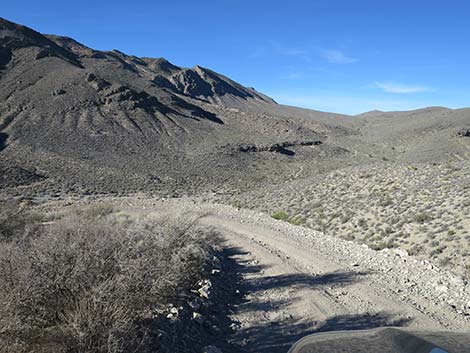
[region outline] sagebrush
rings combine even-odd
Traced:
[[[175,301],[179,293],[191,287],[199,277],[209,249],[208,231],[199,228],[190,217],[164,218],[135,222],[125,227],[109,220],[97,219],[91,224],[88,219],[71,214],[55,223],[42,226],[38,225],[33,232],[25,232],[23,226],[3,244],[0,250],[0,341],[0,351],[5,352],[134,352],[159,351],[157,335],[153,334],[155,317],[170,303]]]

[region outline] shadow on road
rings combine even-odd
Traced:
[[[328,286],[344,286],[361,280],[361,276],[368,274],[363,272],[337,272],[316,276],[308,274],[297,274],[274,276],[262,276],[262,272],[265,267],[240,259],[247,252],[235,247],[229,247],[224,250],[224,255],[232,270],[232,278],[243,295],[238,298],[238,302],[234,303],[235,311],[243,313],[258,312],[264,312],[269,316],[270,311],[275,312],[295,299],[295,290],[301,288]],[[238,328],[235,332],[231,332],[229,339],[234,345],[241,348],[236,352],[279,353],[285,353],[295,341],[309,334],[330,331],[368,329],[387,326],[405,326],[409,323],[410,319],[397,318],[386,312],[381,313],[332,316],[323,322],[310,322],[291,318],[289,314],[284,318],[263,322],[255,326]],[[263,301],[256,294],[274,288],[291,288],[293,292],[293,298]],[[252,280],[242,278],[245,274],[259,273],[261,277]],[[248,294],[250,300],[245,299]]]
[[[287,287],[295,289],[316,287],[334,284],[340,284],[345,285],[360,280],[360,276],[368,274],[364,272],[359,273],[355,272],[335,272],[317,276],[309,274],[298,274],[300,273],[274,276],[265,276],[258,280],[248,281],[247,286],[247,291],[261,291],[270,289]]]
[[[246,341],[237,342],[244,347],[246,352],[253,352],[286,353],[293,343],[307,335],[320,332],[347,330],[358,330],[369,329],[387,326],[405,326],[409,323],[410,319],[396,319],[386,313],[377,313],[373,315],[365,315],[363,314],[334,316],[321,323],[317,329],[314,322],[309,323],[303,322],[299,322],[291,319],[278,322],[274,322],[249,328],[239,333],[239,337],[247,337]]]

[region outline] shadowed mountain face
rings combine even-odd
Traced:
[[[99,190],[107,184],[126,185],[133,184],[132,188],[160,187],[165,184],[184,184],[184,180],[201,185],[209,183],[212,177],[225,180],[229,175],[228,169],[244,175],[255,158],[237,153],[239,144],[272,144],[288,141],[319,140],[320,135],[312,129],[280,117],[267,118],[258,114],[237,114],[238,108],[246,106],[254,107],[277,106],[273,100],[251,88],[247,88],[213,71],[197,66],[191,69],[178,67],[161,58],[140,58],[128,55],[116,50],[105,52],[91,49],[70,38],[44,34],[0,18],[0,132],[2,133],[0,163],[15,167],[40,168],[45,176],[52,176],[61,183],[76,185],[100,184]]]
[[[92,191],[183,190],[234,190],[270,183],[274,183],[350,165],[384,159],[431,160],[442,158],[465,158],[469,151],[468,138],[458,132],[468,128],[469,112],[435,108],[413,112],[385,113],[377,111],[355,117],[325,113],[280,105],[254,89],[245,87],[222,75],[203,67],[181,68],[162,58],[140,58],[117,51],[97,51],[67,37],[45,35],[0,18],[0,166],[12,170],[36,170],[59,190]]]
[[[45,36],[30,29],[4,20],[0,20],[0,66],[2,70],[1,93],[3,130],[10,124],[20,125],[27,116],[28,123],[21,126],[22,134],[30,126],[37,122],[44,128],[53,127],[58,130],[62,128],[101,134],[116,134],[139,133],[145,136],[164,133],[171,133],[172,129],[184,129],[183,125],[189,120],[207,120],[217,123],[223,123],[214,114],[206,111],[190,100],[222,102],[227,98],[268,102],[272,100],[238,84],[219,74],[197,66],[193,69],[179,68],[162,59],[142,59],[126,55],[118,51],[106,52],[95,51],[69,38],[56,36]]]

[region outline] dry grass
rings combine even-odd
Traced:
[[[176,301],[178,295],[192,287],[199,278],[208,252],[208,231],[197,227],[194,217],[168,217],[143,221],[127,222],[125,226],[114,217],[105,216],[94,208],[82,212],[69,214],[52,224],[34,227],[33,231],[26,232],[24,226],[7,228],[14,229],[3,242],[0,254],[0,352],[136,352],[159,351],[155,320],[168,304]],[[108,215],[113,211],[106,207],[104,214]]]

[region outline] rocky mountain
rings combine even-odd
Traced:
[[[105,51],[94,50],[68,37],[41,34],[27,27],[0,18],[0,169],[3,175],[1,184],[10,188],[29,184],[37,192],[132,192],[140,190],[175,193],[202,190],[229,192],[271,183],[276,184],[290,179],[331,170],[340,167],[382,161],[421,161],[467,158],[469,149],[467,134],[460,132],[469,130],[470,111],[432,108],[411,112],[373,112],[353,117],[279,105],[271,98],[211,70],[198,66],[191,68],[179,67],[162,58],[141,58],[125,54],[117,50]]]
[[[41,34],[29,28],[0,19],[0,141],[2,170],[28,170],[33,174],[39,173],[57,185],[67,184],[66,188],[82,187],[101,190],[111,190],[166,187],[161,185],[186,183],[204,185],[214,178],[224,180],[237,173],[246,174],[248,169],[253,167],[253,156],[241,156],[238,148],[240,144],[267,145],[282,143],[297,144],[320,140],[320,134],[298,122],[281,117],[255,113],[238,113],[239,107],[251,107],[263,112],[265,106],[278,106],[273,100],[251,88],[247,88],[220,74],[200,66],[181,68],[162,58],[140,58],[117,51],[100,51],[89,48],[71,38]]]

